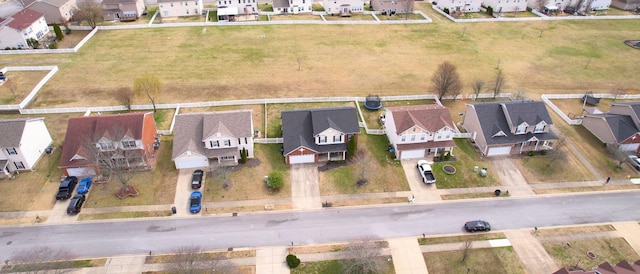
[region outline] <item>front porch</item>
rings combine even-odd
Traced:
[[[342,161],[346,160],[346,152],[344,151],[340,151],[338,152],[318,153],[317,156],[318,156],[317,160],[318,162],[337,161]]]
[[[553,149],[553,144],[549,141],[543,141],[538,140],[534,141],[529,141],[518,144],[514,144],[512,149],[511,152],[513,154],[520,154],[524,152],[532,151],[536,151],[549,150]]]

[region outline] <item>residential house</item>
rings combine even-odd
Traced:
[[[613,0],[611,3],[611,5],[617,8],[624,10],[633,10],[640,7],[640,0]]]
[[[16,171],[33,170],[47,147],[52,143],[52,139],[44,122],[44,118],[29,118],[27,119],[22,119],[0,120],[0,177],[4,176],[8,176]]]
[[[630,263],[622,259],[618,264],[614,265],[607,261],[595,267],[591,270],[569,270],[565,266],[552,274],[640,274],[640,260]]]
[[[546,0],[528,0],[527,7],[540,11],[545,12],[552,11],[556,12],[563,11],[568,8],[573,8],[577,12],[582,14],[586,12],[598,10],[607,10],[612,3],[612,0]],[[632,1],[639,1],[637,0],[629,0]]]
[[[390,107],[385,108],[384,125],[385,132],[394,150],[397,159],[403,160],[408,159],[423,158],[429,155],[439,155],[445,152],[451,153],[455,145],[453,138],[454,133],[459,133],[450,115],[448,108],[437,104],[425,105]]]
[[[437,7],[441,10],[445,10],[445,9],[449,10],[449,13],[452,14],[456,12],[479,12],[481,5],[483,1],[481,0],[453,0],[451,1],[437,1],[436,7]]]
[[[232,9],[238,12],[232,15],[242,15],[257,14],[258,10],[257,1],[255,0],[218,0],[217,2],[218,6],[218,10],[225,9],[223,8]]]
[[[313,11],[312,6],[313,0],[273,0],[273,10],[275,14],[289,14],[310,13]]]
[[[212,162],[218,165],[237,165],[243,150],[247,152],[247,158],[254,158],[252,110],[237,110],[206,113],[198,113],[177,115],[175,120],[172,158],[177,169],[194,168],[207,168]]]
[[[550,129],[552,125],[552,121],[543,101],[511,101],[509,102],[496,102],[472,104],[468,104],[463,119],[463,128],[472,135],[472,140],[479,149],[482,155],[489,156],[508,155],[514,153],[519,153],[530,151],[549,150],[553,148],[553,144],[558,138]]]
[[[627,151],[636,154],[640,154],[640,102],[631,102],[629,103],[613,103],[608,113],[604,113],[588,114],[583,117],[582,121],[582,125],[597,138],[606,145],[622,151]]]
[[[77,6],[77,0],[20,0],[23,4],[23,6],[41,13],[44,14],[47,23],[52,24],[59,24],[63,25],[70,21],[73,15],[73,11]]]
[[[167,18],[183,16],[200,16],[203,11],[203,0],[189,0],[185,1],[171,0],[159,0],[157,1],[160,17]]]
[[[29,46],[27,40],[31,39],[40,40],[44,38],[49,33],[49,29],[47,23],[43,14],[34,10],[26,8],[6,18],[0,18],[0,49],[8,48],[28,48]]]
[[[498,14],[508,12],[521,12],[526,11],[527,5],[527,0],[485,0],[483,4],[486,8],[491,7],[493,10],[493,12]]]
[[[348,143],[353,142],[357,147],[357,137],[360,131],[356,109],[353,107],[336,107],[334,108],[323,108],[282,111],[281,115],[282,119],[283,153],[286,164],[309,163],[313,163],[340,160],[345,160],[347,151]]]
[[[99,115],[69,118],[68,124],[59,165],[65,175],[70,176],[83,176],[100,174],[101,170],[98,161],[109,161],[126,169],[137,170],[153,169],[155,161],[153,146],[157,136],[157,130],[152,112],[146,113],[135,113]]]
[[[105,21],[110,21],[114,20],[123,21],[135,21],[146,12],[145,6],[143,0],[103,0],[101,3],[104,12],[103,17]]]
[[[323,0],[323,5],[324,9],[327,14],[339,14],[342,16],[347,16],[353,13],[362,13],[364,10],[364,0]]]
[[[370,2],[373,10],[382,12],[385,14],[397,14],[412,13],[414,8],[415,0],[371,0]]]

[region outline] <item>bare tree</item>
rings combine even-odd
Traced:
[[[215,255],[205,253],[201,247],[197,246],[181,246],[173,250],[171,255],[168,256],[167,269],[168,273],[178,273],[182,274],[203,273],[211,271],[215,271],[217,273],[234,273],[234,266],[223,254]]]
[[[552,163],[553,163],[559,160],[564,160],[568,157],[567,156],[563,149],[566,145],[566,142],[565,137],[560,137],[555,143],[553,147],[554,148],[549,151],[549,160],[547,164],[547,167],[551,167]]]
[[[463,255],[461,261],[464,262],[465,262],[468,257],[472,247],[472,241],[470,240],[465,240],[462,245],[461,250]]]
[[[494,98],[501,93],[506,81],[502,69],[498,69],[496,73],[496,77],[495,78],[493,87],[491,89],[493,93],[493,98]]]
[[[475,99],[473,100],[477,100],[480,92],[481,92],[485,84],[486,83],[482,80],[477,79],[472,85],[473,91],[474,91]]]
[[[154,113],[156,112],[155,96],[159,94],[162,88],[161,80],[155,74],[146,73],[138,78],[134,80],[134,84],[133,91],[138,95],[146,95],[149,99],[153,105]]]
[[[116,91],[115,96],[117,101],[124,106],[129,110],[131,109],[131,104],[132,106],[134,94],[132,89],[129,87],[123,87],[121,88],[120,88]]]
[[[14,265],[10,272],[17,272],[34,274],[39,273],[67,273],[72,271],[68,270],[74,267],[73,260],[76,256],[68,250],[62,249],[54,249],[48,246],[37,246],[32,248],[19,251],[13,254],[9,260]]]
[[[380,243],[371,238],[365,238],[351,243],[345,248],[345,252],[348,254],[349,258],[341,261],[342,273],[384,273],[386,265],[378,258],[382,256]]]
[[[611,154],[615,157],[618,162],[618,163],[615,168],[622,169],[622,164],[627,161],[629,160],[628,156],[632,155],[634,151],[625,151],[621,150],[619,145],[615,144],[609,144],[611,145],[607,145],[607,148]]]
[[[456,66],[449,62],[445,61],[439,65],[431,80],[433,86],[432,87],[433,91],[437,94],[439,100],[446,95],[451,95],[455,96],[460,94],[463,86],[459,75]]]
[[[615,88],[611,90],[611,94],[613,95],[614,102],[615,101],[617,100],[619,96],[623,95],[626,93],[621,89],[619,88]]]
[[[360,150],[356,153],[358,154],[358,158],[360,158],[359,167],[359,178],[356,182],[357,186],[362,186],[368,183],[368,179],[366,177],[369,172],[368,172],[371,165],[370,164],[370,158],[369,158],[364,150]]]
[[[81,0],[77,2],[76,7],[73,12],[73,20],[79,22],[86,21],[92,28],[96,27],[98,22],[102,21],[104,12],[102,7],[99,2],[91,0]]]
[[[524,88],[516,88],[516,89],[513,95],[513,100],[522,100],[526,99],[525,95],[526,91]]]
[[[12,78],[5,83],[5,85],[9,91],[12,95],[14,100],[17,98],[17,94],[19,87],[19,83],[17,79],[16,78]]]

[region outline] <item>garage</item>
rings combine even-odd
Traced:
[[[509,155],[511,150],[511,146],[506,146],[502,147],[490,147],[487,153],[487,157],[488,156]]]
[[[623,151],[636,151],[638,148],[640,144],[636,143],[632,143],[634,144],[621,144],[619,147],[620,150]]]
[[[191,157],[177,158],[174,160],[176,167],[176,169],[184,169],[193,168],[208,167],[209,165],[208,158],[207,158],[203,156],[198,156],[200,157]]]
[[[72,176],[81,177],[92,175],[96,175],[96,173],[94,169],[89,167],[81,167],[77,168],[67,168],[66,170],[68,174],[68,176]]]
[[[402,160],[411,159],[424,158],[425,154],[425,150],[424,149],[421,149],[417,150],[404,150],[400,152],[400,159]]]
[[[310,163],[314,163],[315,161],[315,155],[313,154],[307,154],[303,155],[293,155],[289,156],[289,164],[293,164]]]

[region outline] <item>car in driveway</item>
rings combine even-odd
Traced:
[[[432,184],[436,182],[435,176],[434,175],[432,171],[431,165],[425,160],[419,160],[417,164],[417,168],[421,176],[424,183],[427,184]]]
[[[464,229],[468,232],[486,231],[490,231],[491,230],[491,226],[488,222],[481,220],[475,220],[473,221],[469,221],[464,224]]]
[[[75,215],[79,213],[81,209],[81,208],[84,203],[86,199],[85,195],[81,194],[77,194],[71,199],[69,204],[67,208],[67,214],[70,215]]]
[[[192,177],[191,184],[192,189],[197,189],[201,188],[202,184],[203,177],[204,173],[202,170],[195,170],[193,173]]]
[[[80,194],[87,194],[92,184],[92,179],[91,175],[80,180],[79,184],[78,182],[77,193]]]
[[[58,192],[56,194],[56,200],[65,200],[71,197],[73,193],[78,180],[76,176],[66,176],[62,181],[59,186]]]
[[[638,171],[640,171],[640,158],[634,155],[629,155],[628,157],[630,165],[636,169]]]
[[[202,196],[201,192],[197,191],[195,191],[191,193],[189,201],[189,209],[191,213],[199,213],[201,210]]]

